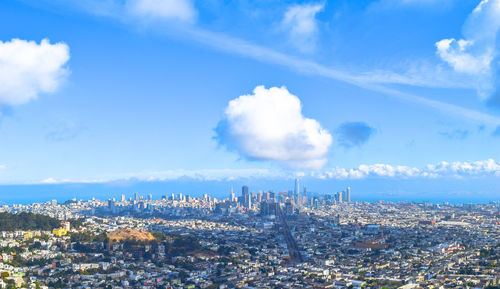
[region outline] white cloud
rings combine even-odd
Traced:
[[[130,10],[131,14],[143,17],[162,19],[174,20],[178,20],[188,22],[193,22],[196,16],[196,12],[192,0],[128,0],[127,3],[128,7]]]
[[[494,73],[492,65],[497,55],[496,36],[500,28],[500,0],[482,0],[469,16],[463,27],[463,34],[464,38],[457,40],[453,38],[440,40],[436,43],[437,53],[443,61],[447,62],[456,72],[472,75],[476,76],[477,89],[480,96],[484,98],[490,95],[494,87]]]
[[[62,43],[51,44],[47,39],[42,40],[39,45],[33,41],[27,41],[18,39],[5,42],[0,41],[0,104],[15,105],[22,104],[37,98],[40,93],[45,93],[54,92],[60,85],[68,73],[68,69],[65,65],[69,59],[69,48],[66,44]]]
[[[349,169],[341,168],[337,167],[325,172],[325,175],[330,178],[337,179],[363,179],[363,178],[376,176],[377,177],[411,177],[419,175],[420,171],[416,168],[413,168],[405,166],[393,166],[386,164],[363,165],[356,168]]]
[[[452,177],[458,178],[476,176],[500,176],[500,163],[492,159],[470,162],[441,162],[435,165],[428,165],[423,168],[419,168],[406,166],[394,166],[387,164],[360,165],[356,168],[347,169],[337,167],[329,170],[324,173],[324,177],[335,179],[363,179],[369,177],[400,178],[429,178]]]
[[[436,165],[429,165],[423,170],[423,174],[427,174],[430,176],[478,176],[486,174],[491,174],[496,176],[500,176],[500,163],[492,159],[482,161],[466,162],[442,162]]]
[[[473,74],[489,73],[491,61],[493,60],[493,51],[488,50],[486,54],[476,56],[467,52],[468,48],[473,45],[473,42],[461,39],[457,41],[452,38],[450,39],[444,39],[436,43],[437,51],[440,57],[454,68],[455,71]]]
[[[324,6],[324,2],[320,4],[310,4],[294,5],[288,8],[285,14],[282,22],[282,26],[289,31],[291,42],[302,51],[309,51],[313,49],[315,44],[318,30],[318,24],[316,18],[317,13],[323,10]]]
[[[220,123],[217,129],[217,137],[220,143],[232,149],[236,149],[240,153],[250,159],[279,161],[296,168],[310,168],[317,169],[322,167],[327,161],[326,155],[333,138],[316,120],[303,117],[301,103],[298,97],[292,94],[284,87],[274,87],[267,89],[263,86],[259,86],[254,89],[254,94],[244,95],[230,101],[225,111],[225,120]]]
[[[53,178],[47,178],[41,181],[40,182],[40,183],[45,184],[53,184],[62,183],[65,181],[59,181]]]

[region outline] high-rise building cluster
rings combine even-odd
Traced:
[[[337,203],[346,203],[351,202],[351,190],[349,186],[343,192],[338,192],[333,195],[316,194],[310,195],[304,185],[300,191],[300,181],[297,177],[294,182],[294,186],[293,190],[277,192],[271,190],[267,191],[259,190],[257,193],[250,190],[247,185],[242,186],[241,191],[241,196],[236,197],[232,186],[230,189],[230,194],[228,199],[223,203],[215,204],[219,211],[230,212],[240,209],[247,210],[259,210],[262,215],[277,215],[281,213],[289,215],[298,213],[305,208],[318,208],[319,204],[325,200],[333,199]]]
[[[351,202],[351,196],[350,187],[347,187],[346,190],[338,192],[335,193],[334,197],[336,202],[340,203],[344,203],[347,202],[347,203]]]

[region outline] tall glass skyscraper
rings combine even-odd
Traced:
[[[242,189],[242,195],[243,205],[248,208],[251,208],[251,196],[249,195],[248,186],[243,186]]]

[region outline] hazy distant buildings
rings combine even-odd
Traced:
[[[274,191],[270,191],[269,194],[269,199],[274,202],[276,202],[277,198],[276,197],[276,193]]]
[[[346,190],[339,192],[335,193],[334,198],[336,202],[341,203],[347,202],[347,203],[351,202],[351,191],[350,187],[347,187]]]
[[[294,207],[292,203],[288,200],[285,204],[285,214],[288,215],[292,215],[294,212]]]
[[[243,186],[242,189],[242,196],[243,206],[247,208],[251,208],[252,203],[251,196],[249,193],[248,188],[248,186]]]
[[[275,216],[278,215],[279,211],[279,203],[275,202],[270,202],[264,201],[260,203],[260,214],[264,216],[273,215]]]

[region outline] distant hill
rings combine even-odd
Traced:
[[[130,240],[142,242],[147,242],[156,240],[155,239],[155,238],[150,232],[137,230],[129,228],[122,228],[124,229],[119,229],[115,231],[108,233],[108,237],[111,243],[117,243],[121,241]]]
[[[23,212],[18,214],[4,213],[0,213],[0,231],[30,230],[41,230],[48,231],[60,227],[60,220],[47,216],[43,215]]]

